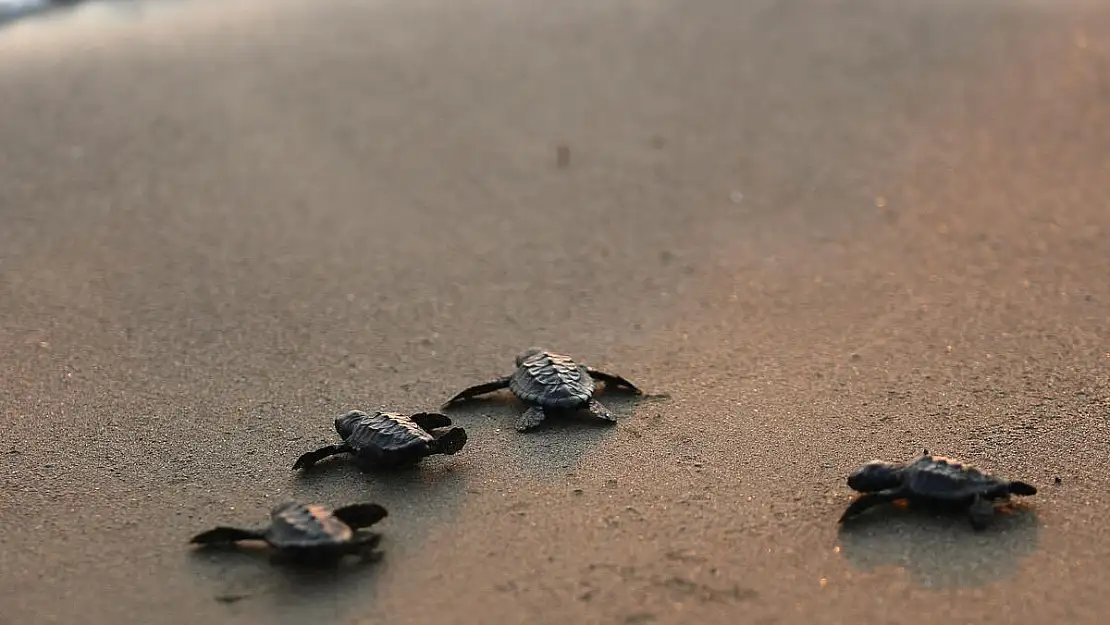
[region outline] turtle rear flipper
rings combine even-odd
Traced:
[[[595,417],[615,424],[616,418],[606,407],[596,400],[590,399],[587,405],[587,409],[590,414]]]
[[[611,387],[622,388],[634,394],[642,394],[642,391],[628,380],[621,376],[600,371],[587,367],[586,370],[589,375],[596,380],[602,381]]]
[[[509,387],[511,377],[505,377],[490,382],[473,386],[463,390],[442,405],[447,407],[457,402],[472,398],[476,396],[488,393]]]
[[[533,429],[539,425],[547,417],[543,408],[538,406],[530,406],[520,417],[516,425],[516,429],[521,432]]]
[[[299,457],[293,466],[293,470],[310,468],[316,463],[325,458],[334,455],[351,452],[351,448],[345,443],[340,443],[327,446],[312,452],[308,452]]]
[[[438,453],[452,455],[459,452],[464,446],[468,439],[465,429],[460,427],[453,427],[443,431],[439,431],[432,433],[435,439],[432,449],[434,453]]]
[[[351,528],[356,530],[360,528],[370,526],[387,517],[388,513],[385,508],[377,504],[355,504],[333,510],[333,515],[338,519]]]
[[[1008,489],[1011,494],[1022,496],[1030,496],[1034,495],[1038,492],[1036,487],[1027,483],[1019,481],[1011,481],[1008,486]]]
[[[264,532],[256,530],[246,530],[244,529],[221,526],[196,535],[189,541],[194,544],[224,544],[231,543],[243,540],[264,540]]]

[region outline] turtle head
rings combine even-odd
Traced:
[[[348,438],[351,434],[357,422],[367,416],[363,411],[353,410],[340,416],[335,419],[335,428],[338,434],[344,439]]]
[[[901,482],[901,465],[878,460],[873,460],[851,473],[847,480],[848,486],[857,492],[875,492],[897,487]]]
[[[516,366],[520,366],[529,358],[544,351],[544,350],[538,347],[531,347],[517,354],[515,361]]]

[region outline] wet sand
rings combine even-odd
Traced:
[[[0,453],[4,496],[0,501],[0,621],[15,623],[769,623],[1096,623],[1109,611],[1110,487],[1110,159],[1110,8],[1098,2],[585,2],[155,3],[125,17],[88,10],[0,29]],[[616,428],[562,419],[527,437],[511,429],[518,407],[500,395],[456,411],[471,438],[463,453],[393,477],[362,475],[340,459],[303,478],[289,471],[298,454],[334,440],[330,419],[349,408],[431,409],[462,387],[507,373],[519,348],[541,343],[627,377],[669,401],[602,397],[621,417]],[[976,534],[962,518],[886,510],[841,531],[835,521],[851,497],[843,477],[868,458],[904,459],[926,447],[1041,486],[1025,509]],[[389,507],[382,563],[315,574],[271,566],[263,552],[194,553],[185,540],[213,524],[259,525],[274,502],[289,498],[338,504],[371,499]]]

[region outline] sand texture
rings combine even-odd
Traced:
[[[1104,624],[1110,605],[1110,3],[1066,0],[873,0],[259,1],[94,5],[0,27],[0,623],[722,624]],[[466,386],[510,373],[516,352],[534,343],[570,354],[670,399],[601,396],[620,423],[555,418],[527,436],[512,429],[521,408],[503,393],[453,412],[470,436],[464,452],[394,476],[364,475],[340,457],[299,478],[290,467],[300,453],[336,441],[331,419],[348,409],[427,411]],[[962,517],[887,509],[842,531],[836,520],[852,496],[843,478],[869,458],[906,459],[926,448],[1041,487],[1024,509],[977,534]],[[272,565],[264,550],[197,554],[187,538],[217,524],[255,526],[284,498],[337,505],[371,500],[387,506],[381,563],[313,573]]]

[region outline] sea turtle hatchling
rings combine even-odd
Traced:
[[[352,454],[357,464],[364,469],[400,467],[415,464],[426,456],[436,454],[454,454],[460,451],[467,441],[467,435],[463,427],[451,427],[452,422],[449,417],[436,413],[420,413],[409,416],[397,413],[377,412],[371,414],[354,410],[335,418],[335,429],[344,441],[302,455],[294,464],[294,469],[309,468],[325,457],[346,453]]]
[[[536,348],[531,348],[520,353],[515,359],[516,369],[512,375],[465,389],[446,402],[445,408],[457,402],[483,394],[506,388],[529,406],[517,421],[516,430],[523,431],[533,429],[545,419],[547,410],[576,410],[585,409],[593,416],[611,422],[617,421],[614,415],[592,396],[595,390],[595,380],[602,381],[611,386],[623,388],[637,394],[642,394],[639,389],[623,377],[602,372],[577,363],[567,356]]]
[[[852,473],[847,479],[848,487],[864,494],[851,503],[840,518],[841,522],[858,515],[874,506],[899,500],[948,506],[967,511],[972,527],[978,530],[984,529],[994,518],[995,503],[1009,501],[1010,495],[1029,496],[1037,493],[1035,486],[1019,481],[1009,481],[986,474],[974,467],[949,458],[930,455],[926,449],[923,455],[906,464],[893,463],[877,460],[871,461]]]
[[[290,501],[278,504],[271,509],[271,525],[262,529],[243,529],[221,526],[196,535],[189,542],[202,545],[227,544],[248,540],[261,540],[283,553],[307,560],[333,560],[347,554],[369,552],[380,542],[381,534],[358,530],[376,523],[387,516],[387,511],[378,504],[355,504],[332,510],[324,505],[304,504]]]

